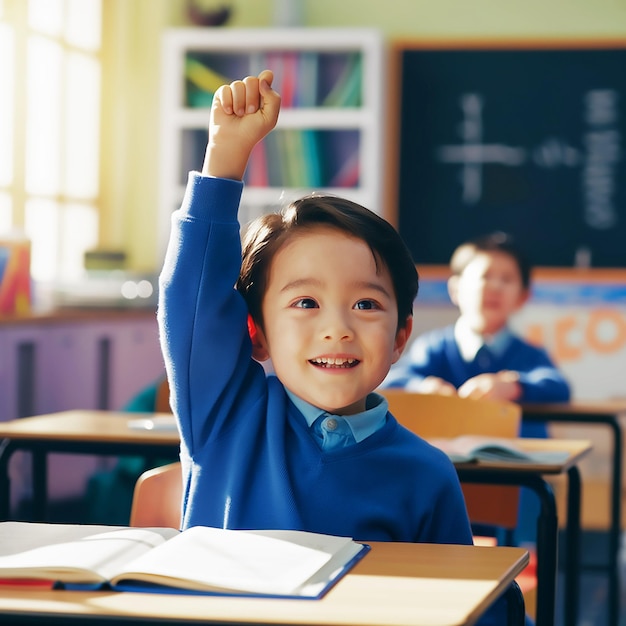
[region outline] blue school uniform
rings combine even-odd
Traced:
[[[517,401],[523,403],[567,402],[570,398],[570,387],[563,375],[552,362],[546,351],[525,341],[507,329],[496,336],[493,345],[479,348],[470,356],[462,354],[455,332],[455,325],[445,327],[427,332],[417,337],[401,360],[394,365],[383,383],[383,387],[411,388],[428,376],[435,376],[443,379],[458,388],[469,379],[481,374],[509,370],[518,372],[522,395]],[[524,437],[545,438],[547,434],[546,425],[540,422],[523,422],[520,435]]]
[[[182,207],[173,214],[171,236],[161,276],[158,315],[161,341],[171,390],[171,403],[181,431],[181,458],[184,480],[183,528],[200,525],[239,529],[293,529],[349,536],[362,541],[392,541],[472,544],[472,535],[456,471],[446,455],[400,425],[387,410],[386,400],[377,394],[368,396],[366,413],[355,417],[357,424],[348,445],[324,445],[324,432],[335,429],[329,419],[344,425],[343,418],[328,415],[290,395],[275,375],[267,375],[261,365],[252,359],[246,304],[234,287],[242,258],[237,210],[243,185],[239,182],[191,173]]]
[[[323,450],[313,428],[275,375],[267,376],[261,365],[252,359],[245,302],[234,287],[242,260],[237,212],[242,183],[192,174],[182,208],[173,215],[171,239],[160,281],[159,323],[173,403],[182,436],[181,455],[185,484],[184,528],[199,524],[230,528],[287,528],[351,536],[359,539],[471,544],[471,533],[456,472],[444,454],[398,424],[386,410],[386,400],[373,393],[367,404],[380,413],[379,426],[372,434],[350,446]]]

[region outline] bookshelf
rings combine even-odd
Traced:
[[[381,34],[375,29],[311,28],[236,29],[175,28],[166,30],[163,36],[162,55],[159,237],[159,253],[164,252],[169,234],[171,212],[181,204],[188,171],[201,169],[207,136],[207,128],[213,92],[220,84],[254,74],[267,67],[275,72],[274,86],[282,97],[281,115],[275,131],[255,147],[247,170],[240,212],[242,223],[308,192],[315,190],[341,195],[382,214],[383,100],[384,96],[383,77],[384,48]]]

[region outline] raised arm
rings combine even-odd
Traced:
[[[190,174],[182,206],[172,214],[172,228],[166,256],[160,277],[158,317],[161,343],[170,385],[172,408],[177,416],[181,432],[183,450],[191,457],[201,449],[206,439],[228,419],[232,402],[241,402],[240,388],[249,386],[248,371],[253,363],[247,325],[247,307],[235,286],[241,263],[240,227],[237,219],[238,207],[243,186],[242,179],[252,148],[276,126],[280,105],[280,96],[271,89],[273,74],[266,70],[257,77],[249,77],[221,87],[216,93],[210,115],[209,133],[202,175],[195,171]]]
[[[280,95],[271,89],[274,74],[269,70],[264,70],[256,77],[250,76],[220,87],[215,95],[210,115],[209,136],[202,173],[203,175],[242,180],[250,154],[256,143],[263,139],[276,125],[280,107]]]

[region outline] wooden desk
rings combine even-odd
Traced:
[[[33,452],[33,479],[34,521],[45,521],[47,485],[46,472],[46,455],[53,452],[65,452],[116,455],[126,454],[163,456],[178,454],[179,436],[176,431],[136,430],[128,428],[128,421],[143,417],[139,414],[92,411],[69,411],[0,423],[0,439],[4,438],[0,451],[0,519],[6,519],[9,511],[10,482],[8,475],[8,463],[11,456],[17,449]],[[551,440],[525,440],[524,445],[535,449],[550,446],[570,451],[570,455],[565,463],[554,465],[531,465],[483,466],[479,464],[458,465],[457,469],[462,480],[495,484],[513,484],[530,487],[539,495],[543,511],[538,520],[538,577],[537,626],[551,626],[554,618],[556,574],[557,519],[555,498],[551,488],[541,475],[567,472],[569,477],[568,501],[572,510],[568,517],[568,530],[572,547],[578,545],[580,509],[580,481],[576,463],[590,448],[586,442]],[[578,583],[578,552],[574,547],[567,556],[571,565],[567,574],[568,597],[576,592]]]
[[[31,452],[33,469],[33,516],[35,521],[45,521],[47,497],[47,455],[53,452],[120,456],[131,455],[150,457],[178,457],[180,439],[177,431],[139,430],[129,428],[129,421],[157,415],[136,413],[82,410],[75,410],[19,419],[0,423],[0,519],[7,519],[10,511],[10,481],[8,471],[8,464],[13,453],[18,450]]]
[[[552,626],[555,618],[556,586],[558,567],[557,551],[558,541],[558,524],[556,502],[552,487],[545,479],[544,475],[568,474],[568,501],[567,540],[565,587],[565,626],[576,626],[578,611],[580,565],[579,551],[580,539],[580,476],[577,464],[591,449],[590,443],[586,441],[547,439],[516,439],[515,443],[528,452],[554,450],[569,452],[565,462],[552,464],[511,463],[495,464],[468,463],[456,464],[457,472],[462,482],[524,486],[533,490],[539,498],[541,507],[537,523],[537,626]]]
[[[247,624],[320,626],[470,626],[507,588],[528,563],[528,553],[520,548],[371,542],[372,551],[321,600],[283,600],[118,592],[91,592],[0,589],[0,623],[7,624],[65,625],[76,623],[92,625],[157,624],[161,626],[192,624]]]
[[[620,571],[619,560],[621,529],[622,472],[623,458],[623,430],[619,419],[626,414],[626,400],[600,400],[592,401],[576,400],[569,403],[541,404],[522,404],[523,419],[529,421],[552,422],[603,425],[609,428],[613,442],[613,458],[611,480],[610,519],[608,542],[608,561],[607,565],[609,585],[609,624],[615,625],[619,622],[620,606]]]

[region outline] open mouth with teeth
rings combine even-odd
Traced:
[[[361,361],[351,358],[330,358],[322,357],[320,358],[311,359],[309,362],[315,366],[325,368],[335,368],[346,369],[354,367]]]

